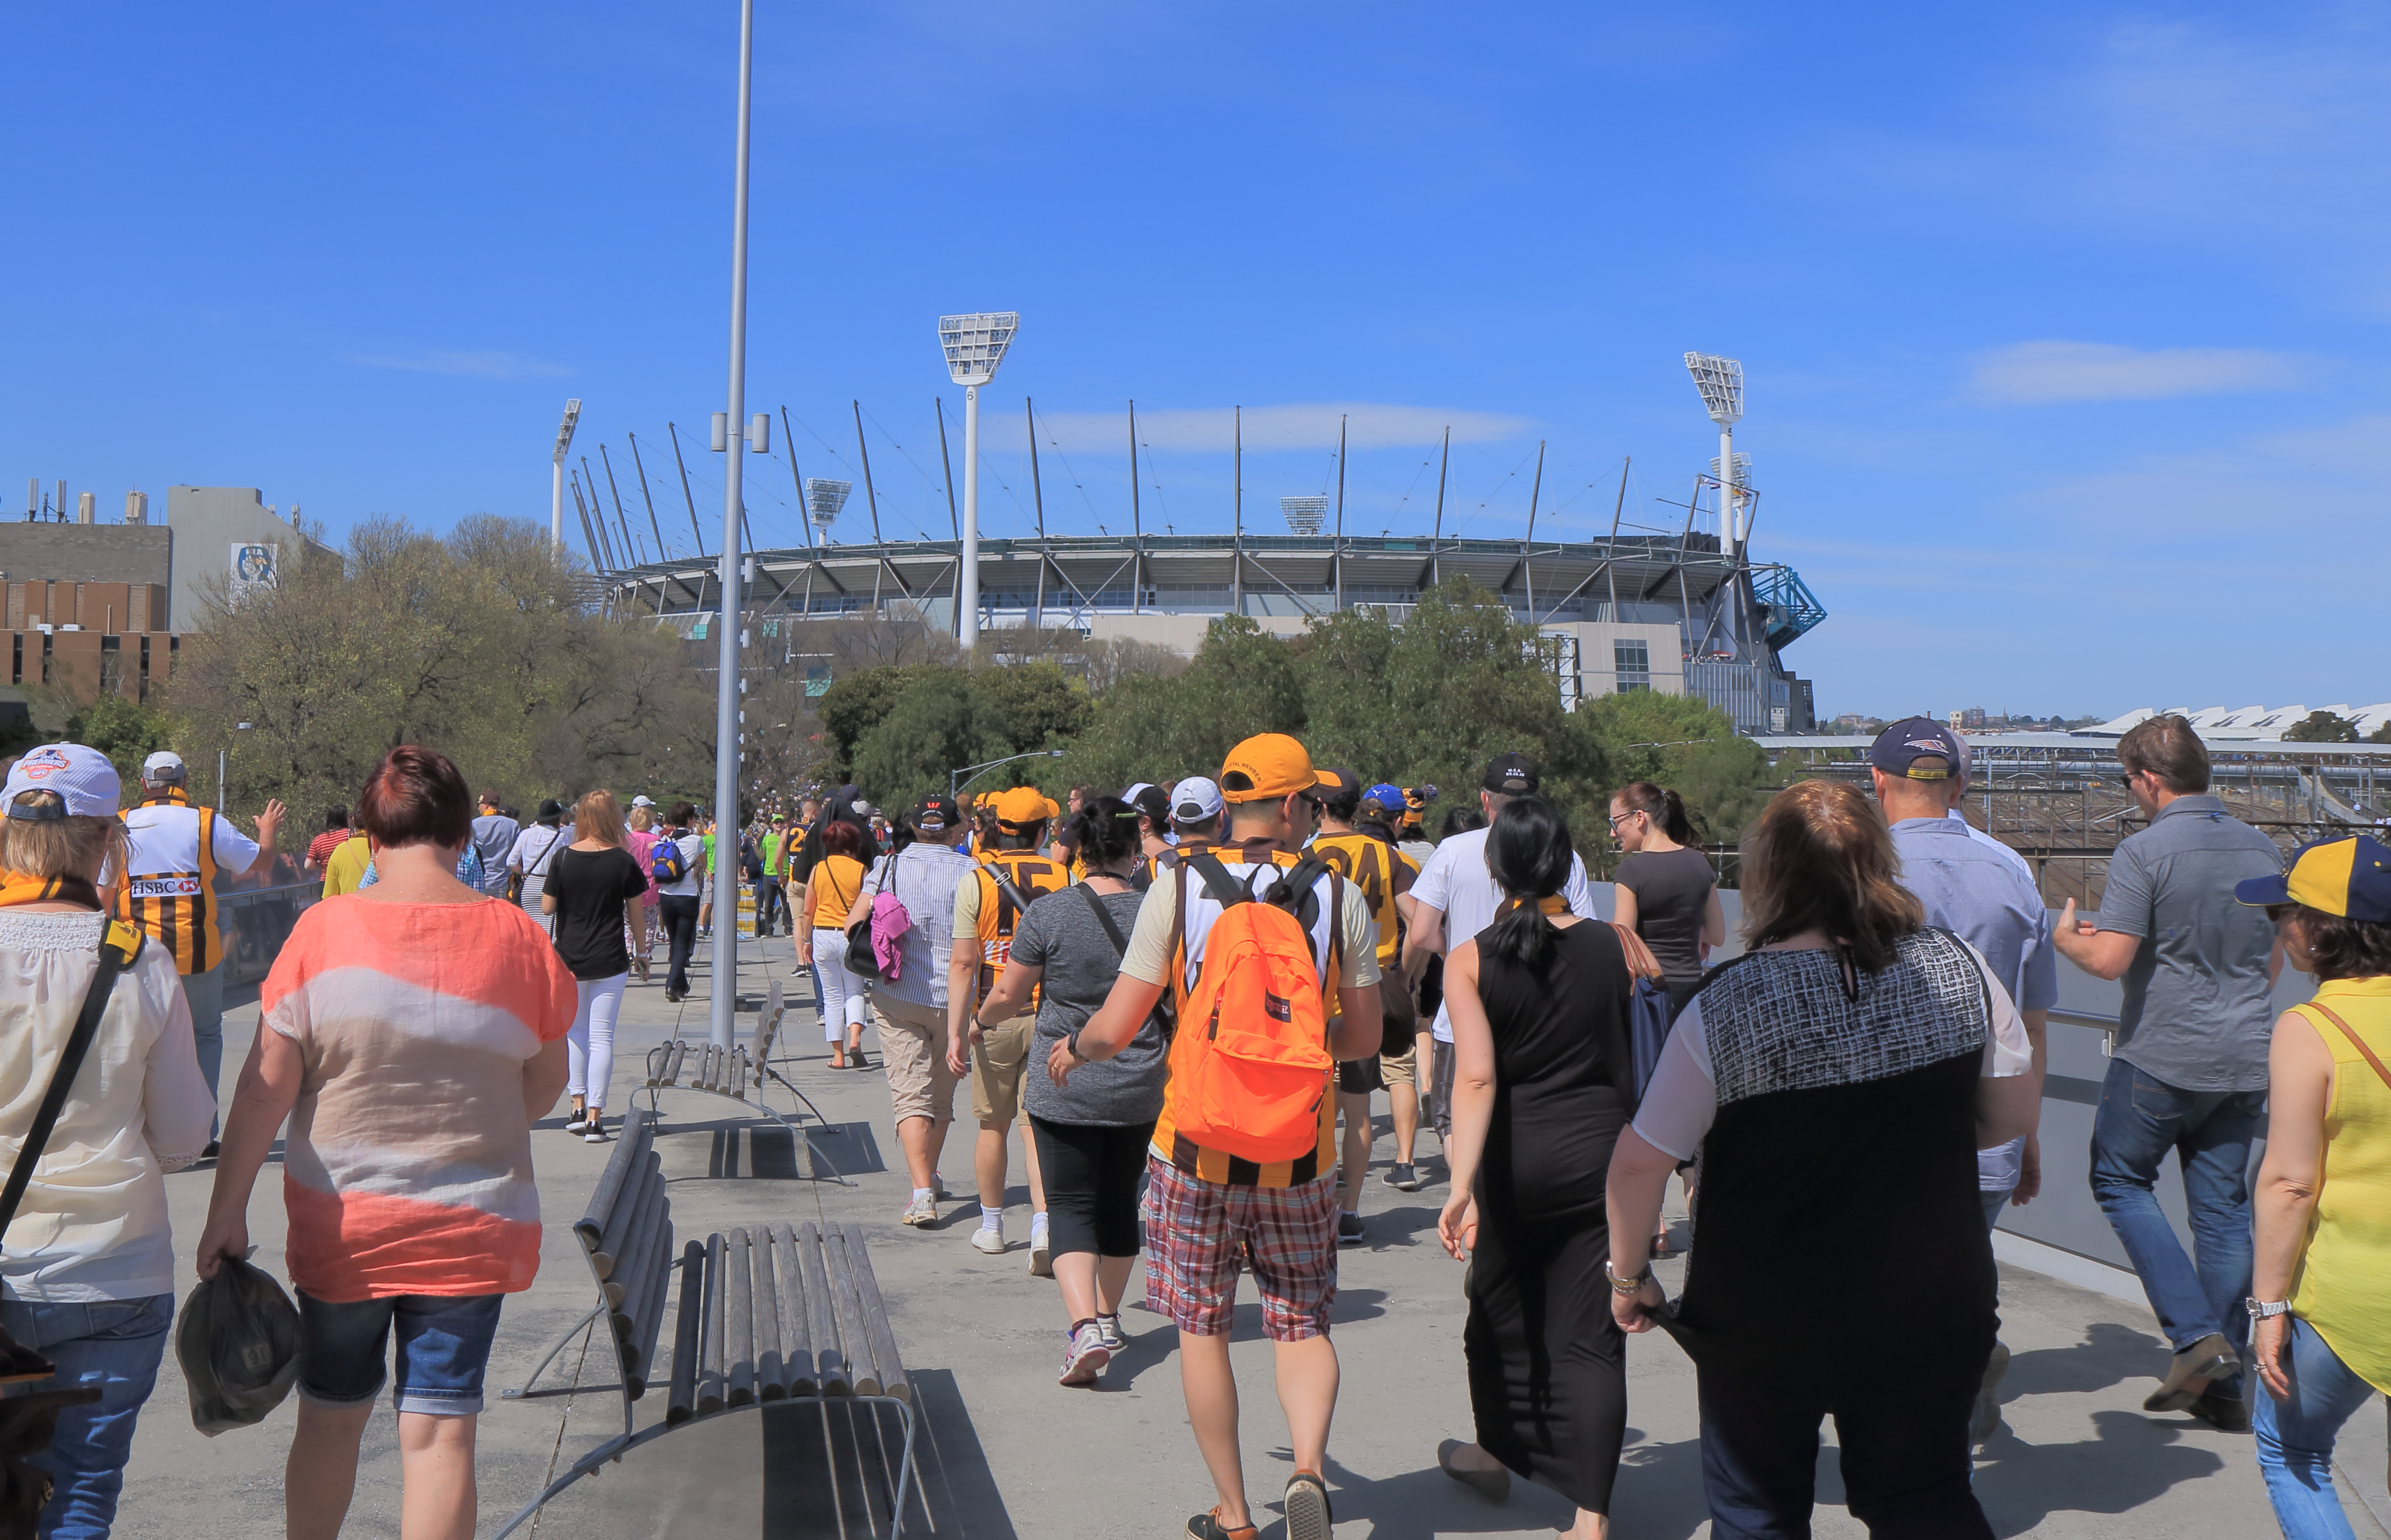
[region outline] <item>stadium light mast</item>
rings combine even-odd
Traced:
[[[805,483],[806,504],[813,525],[819,533],[821,543],[826,546],[831,542],[831,530],[852,489],[851,481],[817,478],[808,478]]]
[[[1720,428],[1719,476],[1723,552],[1732,559],[1741,542],[1736,510],[1733,428],[1743,415],[1744,395],[1743,369],[1739,361],[1689,351],[1685,356],[1686,364],[1700,392],[1709,416]]]
[[[1329,499],[1325,496],[1284,496],[1279,499],[1284,517],[1292,534],[1305,537],[1316,537],[1320,533],[1327,517]]]
[[[565,405],[552,457],[551,513],[551,549],[561,552],[563,546],[562,516],[564,479],[564,465],[581,409],[580,398],[570,398]]]
[[[964,652],[976,647],[979,588],[977,498],[978,459],[976,447],[979,386],[991,381],[1018,328],[1018,312],[944,316],[939,318],[939,336],[952,382],[965,388],[965,467],[957,637]]]

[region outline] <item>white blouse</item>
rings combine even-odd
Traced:
[[[174,1291],[175,1273],[163,1175],[200,1158],[215,1107],[198,1067],[190,1013],[170,951],[152,941],[117,984],[15,1219],[0,1240],[0,1295],[38,1303],[143,1299]],[[14,1165],[95,975],[103,917],[94,912],[0,911],[0,1173]]]

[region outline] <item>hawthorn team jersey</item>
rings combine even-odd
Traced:
[[[1368,834],[1323,834],[1315,837],[1310,848],[1325,862],[1341,874],[1361,892],[1369,908],[1377,934],[1376,954],[1382,972],[1393,966],[1402,932],[1395,897],[1408,890],[1420,871],[1418,863],[1404,852]]]
[[[980,998],[987,997],[1009,959],[1011,943],[1021,912],[995,881],[1000,869],[1015,887],[1029,901],[1069,886],[1070,878],[1065,867],[1032,850],[990,851],[983,857],[975,876],[976,912],[973,917],[981,947]]]
[[[208,972],[221,964],[223,951],[214,886],[219,871],[243,872],[257,860],[258,847],[213,809],[193,806],[185,791],[172,789],[149,796],[122,814],[130,845],[126,875],[119,892],[118,917],[138,926],[174,957],[178,973],[187,976]]]

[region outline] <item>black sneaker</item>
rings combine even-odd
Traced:
[[[1340,1213],[1338,1222],[1338,1241],[1340,1246],[1351,1246],[1362,1244],[1366,1238],[1366,1231],[1363,1221],[1357,1213]]]
[[[218,1158],[220,1151],[220,1141],[210,1139],[201,1152],[200,1158],[205,1159],[213,1159]]]
[[[1333,1515],[1325,1483],[1318,1474],[1299,1470],[1286,1483],[1283,1504],[1286,1521],[1286,1540],[1332,1540]]]
[[[1422,1184],[1414,1163],[1395,1163],[1382,1177],[1386,1184],[1398,1190],[1408,1192],[1419,1190]]]
[[[1185,1533],[1189,1540],[1257,1540],[1259,1528],[1251,1523],[1241,1527],[1232,1528],[1221,1522],[1219,1517],[1220,1510],[1217,1507],[1209,1512],[1194,1516],[1187,1522]]]

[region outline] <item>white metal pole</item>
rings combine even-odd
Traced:
[[[1738,540],[1736,497],[1733,487],[1733,424],[1722,424],[1720,430],[1720,509],[1722,527],[1723,554],[1732,559]]]
[[[958,602],[960,610],[957,633],[963,649],[968,653],[976,648],[979,588],[977,500],[978,464],[976,447],[979,386],[971,384],[965,386],[965,469],[963,500],[962,568]]]
[[[554,549],[561,550],[563,543],[562,517],[562,506],[563,492],[563,467],[561,458],[552,464],[551,508],[551,544]]]
[[[717,589],[720,599],[717,637],[717,759],[714,794],[716,824],[714,948],[709,1005],[709,1041],[726,1051],[733,1042],[737,999],[737,978],[741,753],[737,684],[742,614],[740,577],[745,319],[754,0],[742,0],[736,143],[725,495]]]

